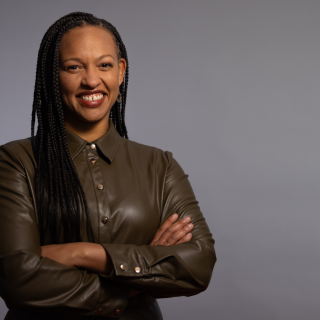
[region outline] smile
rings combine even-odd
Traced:
[[[81,94],[76,97],[76,98],[80,104],[86,107],[93,108],[100,107],[104,102],[107,97],[107,95],[103,93],[99,92],[98,93],[90,94]]]
[[[100,93],[97,94],[87,95],[80,96],[79,98],[83,100],[90,101],[97,101],[102,99],[104,95]]]

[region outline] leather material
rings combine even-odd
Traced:
[[[150,300],[149,303],[143,306],[141,304],[141,299],[139,299],[139,303],[135,306],[130,307],[132,308],[127,307],[125,311],[121,315],[119,319],[124,320],[163,320],[162,316],[157,300],[149,296],[148,300]],[[49,314],[45,314],[33,312],[25,311],[26,312],[15,310],[9,310],[4,320],[60,320],[95,320],[98,318],[95,316],[68,316]],[[106,319],[114,319],[112,318],[103,318]],[[131,300],[131,298],[128,299]]]
[[[0,147],[0,295],[22,313],[35,312],[68,316],[97,316],[101,309],[103,318],[136,319],[162,319],[160,311],[154,298],[165,298],[179,296],[190,296],[204,291],[208,286],[216,259],[214,248],[214,241],[198,205],[187,176],[170,152],[165,152],[153,147],[146,146],[120,137],[110,120],[110,127],[105,135],[93,142],[88,143],[67,129],[67,136],[69,149],[85,193],[95,238],[91,239],[83,228],[83,241],[97,242],[105,248],[113,262],[114,270],[108,275],[65,266],[50,259],[41,257],[41,250],[37,225],[37,212],[35,204],[34,177],[36,165],[32,150],[30,139],[14,141]],[[149,245],[161,224],[176,211],[180,219],[189,215],[194,225],[192,241],[174,246],[153,246]],[[128,293],[131,288],[141,291],[140,295],[128,299]],[[45,241],[47,245],[52,243],[48,232]],[[136,272],[136,267],[140,267],[140,273]],[[148,306],[145,301],[153,301]],[[8,319],[13,316],[8,312]],[[120,267],[125,264],[126,270]]]
[[[24,312],[16,310],[9,310],[4,320],[44,320],[42,319],[49,320],[95,320],[98,318],[95,316],[68,316],[49,314],[44,314],[32,312]],[[152,299],[152,302],[142,308],[141,307],[131,308],[127,308],[123,313],[119,319],[124,320],[163,320],[161,312],[157,302],[155,299]],[[113,319],[111,318],[103,318],[106,319]]]

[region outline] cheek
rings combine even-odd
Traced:
[[[75,79],[72,79],[69,77],[61,75],[59,75],[59,85],[61,96],[65,98],[69,99],[75,94],[77,86]]]
[[[103,79],[104,84],[105,82],[106,87],[107,87],[113,92],[117,91],[118,93],[119,83],[119,76],[118,72],[114,72],[111,74],[110,72],[109,74],[104,76]]]

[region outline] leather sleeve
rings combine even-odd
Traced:
[[[105,276],[79,269],[75,267],[68,267],[52,260],[41,257],[41,250],[34,205],[30,185],[30,178],[25,170],[23,162],[10,146],[6,145],[0,147],[0,296],[16,309],[68,315],[102,315],[102,317],[119,317],[114,314],[117,309],[124,310],[128,302],[128,287],[115,282]]]
[[[187,176],[170,152],[166,152],[167,166],[166,174],[162,191],[162,203],[161,224],[171,215],[175,212],[179,214],[179,219],[187,216],[191,216],[191,221],[194,225],[192,241],[172,246],[152,246],[146,245],[140,246],[128,244],[102,244],[105,249],[113,261],[114,270],[109,276],[119,282],[124,283],[135,289],[146,293],[156,298],[161,298],[179,296],[190,296],[204,291],[208,286],[216,259],[214,248],[214,241],[199,207]]]

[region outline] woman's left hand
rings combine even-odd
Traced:
[[[160,227],[156,233],[150,245],[153,246],[160,246],[158,245],[169,246],[179,244],[185,242],[191,241],[192,236],[191,232],[194,226],[191,222],[191,218],[188,216],[181,219],[177,221],[178,217],[178,213],[175,213],[166,220]]]

